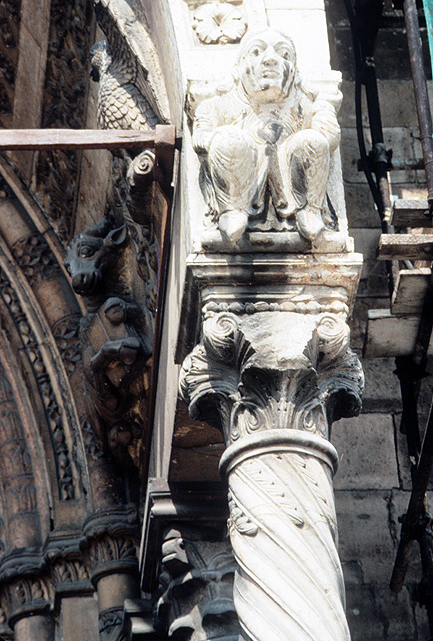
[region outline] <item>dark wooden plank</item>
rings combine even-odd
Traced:
[[[391,303],[391,313],[397,315],[419,315],[421,311],[431,272],[430,268],[423,267],[409,270],[405,269],[400,271],[397,276],[396,283]]]
[[[0,130],[0,151],[13,150],[44,150],[67,149],[132,149],[155,148],[155,131],[125,130],[83,130],[61,129],[15,129],[13,130]],[[177,134],[176,145],[180,143],[180,138]],[[171,129],[171,125],[164,126],[160,125],[161,129],[167,127]]]
[[[401,260],[405,259],[414,260],[433,260],[433,234],[423,234],[419,235],[411,234],[382,234],[380,240],[378,258],[380,260]]]
[[[429,215],[429,209],[427,200],[402,200],[404,199],[395,201],[392,212],[390,223],[397,227],[431,227],[433,226],[431,217]]]
[[[368,314],[368,319],[364,352],[365,358],[384,357],[392,357],[409,355],[414,353],[419,323],[419,316],[392,316],[390,310],[382,310],[370,310]],[[428,353],[432,354],[432,343],[431,341]]]

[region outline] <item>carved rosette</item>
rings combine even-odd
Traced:
[[[208,312],[204,319],[202,341],[185,360],[181,375],[181,392],[193,418],[204,418],[218,424],[224,432],[227,448],[221,460],[221,472],[228,478],[230,515],[229,522],[230,537],[238,568],[235,578],[234,601],[243,632],[241,639],[261,641],[270,637],[275,640],[300,639],[311,641],[348,641],[349,635],[344,610],[344,585],[337,550],[337,535],[332,480],[338,461],[337,451],[327,440],[331,421],[359,412],[363,378],[360,362],[349,348],[349,331],[344,314],[325,313],[259,312],[249,316],[223,312]]]
[[[200,42],[204,44],[226,44],[239,42],[246,31],[247,27],[247,22],[244,14],[241,9],[227,2],[215,2],[204,4],[196,9],[193,15],[193,28]]]

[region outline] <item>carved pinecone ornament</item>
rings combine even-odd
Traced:
[[[91,73],[92,80],[99,81],[99,86],[97,110],[98,114],[98,124],[101,129],[138,129],[142,130],[153,129],[159,121],[155,113],[135,83],[137,76],[137,65],[134,60],[123,57],[112,58],[109,44],[105,39],[96,43],[92,48],[90,53]]]

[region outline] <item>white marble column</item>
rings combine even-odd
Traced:
[[[238,568],[235,576],[234,601],[245,640],[346,641],[350,638],[344,611],[344,585],[337,550],[337,531],[332,484],[338,461],[337,451],[328,440],[329,427],[334,419],[355,414],[359,411],[363,377],[359,361],[349,347],[349,332],[344,312],[303,313],[272,310],[272,302],[264,312],[265,302],[246,309],[238,301],[238,313],[213,311],[219,305],[208,303],[205,307],[201,342],[184,361],[181,377],[181,392],[193,418],[207,418],[220,424],[227,446],[220,465],[222,474],[228,478],[230,515],[229,520],[230,538]]]

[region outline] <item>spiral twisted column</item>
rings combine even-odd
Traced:
[[[181,378],[181,393],[188,403],[191,417],[214,420],[217,413],[227,446],[221,460],[221,473],[228,478],[230,515],[229,520],[230,539],[237,563],[234,584],[234,602],[242,630],[242,641],[348,641],[350,637],[344,611],[345,603],[343,578],[337,550],[337,533],[332,481],[338,462],[337,452],[327,439],[332,421],[359,412],[363,377],[360,363],[349,347],[349,330],[343,313],[305,314],[269,311],[246,315],[208,310],[204,317],[202,341],[184,361]]]
[[[228,478],[230,497],[230,537],[238,568],[235,578],[234,602],[244,633],[244,639],[258,641],[269,637],[274,641],[348,641],[349,635],[344,610],[344,585],[337,550],[337,536],[332,484],[332,477],[337,465],[337,454],[335,448],[321,437],[296,431],[271,430],[264,435],[248,437],[228,448],[223,456],[221,466]]]

